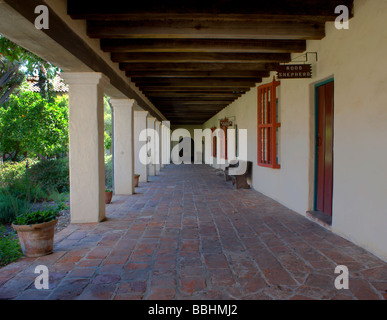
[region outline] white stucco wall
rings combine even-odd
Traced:
[[[387,193],[387,171],[385,167],[387,160],[387,110],[387,40],[387,0],[355,0],[355,17],[350,19],[350,30],[337,30],[332,22],[326,24],[326,36],[322,41],[307,41],[307,52],[318,52],[318,59],[317,63],[312,55],[308,55],[313,65],[313,78],[301,80],[282,80],[279,88],[281,127],[280,138],[281,170],[266,168],[257,166],[257,87],[251,90],[204,124],[203,128],[219,127],[219,118],[235,116],[239,129],[248,129],[248,160],[253,161],[252,186],[258,191],[278,201],[293,210],[303,215],[313,207],[314,185],[314,85],[334,76],[335,86],[334,139],[334,178],[332,231],[356,243],[387,261],[387,211],[385,201]],[[265,78],[262,84],[272,82],[273,72],[269,78]]]

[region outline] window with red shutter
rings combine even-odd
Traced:
[[[279,116],[278,106],[277,89],[281,82],[273,80],[272,83],[264,85],[258,87],[258,124],[257,128],[258,148],[258,165],[277,169],[280,168],[279,159],[279,144],[278,142],[280,125],[278,116]]]

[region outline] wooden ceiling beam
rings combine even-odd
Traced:
[[[183,112],[175,112],[177,113],[171,112],[167,112],[168,119],[171,118],[191,119],[200,119],[205,121],[214,115],[222,109],[217,109],[219,110],[216,110],[206,113],[197,114],[196,111],[190,112],[185,111]]]
[[[243,94],[250,90],[251,86],[243,86],[215,87],[208,87],[204,86],[198,87],[182,87],[174,86],[174,87],[166,85],[167,86],[148,86],[139,86],[142,92],[146,94],[150,92],[154,93],[159,92],[166,92],[170,91],[177,92],[188,92],[186,91],[195,92],[215,92],[220,93],[224,92],[233,93],[238,93]]]
[[[194,112],[195,115],[202,116],[204,115],[205,116],[209,114],[212,114],[218,110],[219,109],[213,110],[204,111],[192,110],[188,110],[184,109],[180,111],[176,111],[171,109],[165,110],[163,108],[163,112],[164,114],[173,115],[182,115],[186,114],[190,112]]]
[[[181,120],[179,119],[186,120],[194,120],[201,121],[202,123],[206,121],[215,115],[223,109],[218,109],[220,110],[215,110],[212,112],[196,115],[196,112],[173,113],[166,113],[165,117],[167,117],[171,122],[174,120]]]
[[[216,112],[217,110],[221,110],[221,108],[217,106],[214,108],[210,108],[206,107],[205,109],[202,105],[200,108],[182,107],[175,106],[173,107],[166,108],[160,107],[160,110],[164,113],[182,113],[193,112],[201,114],[210,113]]]
[[[306,51],[306,40],[323,38],[325,34],[325,21],[333,21],[338,17],[334,9],[339,5],[346,5],[353,17],[353,0],[325,0],[322,5],[320,0],[292,0],[248,1],[222,0],[213,2],[206,0],[185,1],[177,0],[145,0],[137,2],[83,0],[67,0],[67,7],[70,17],[78,19],[86,19],[88,37],[100,39],[101,50],[110,52],[112,61],[117,62],[131,80],[173,124],[201,124],[260,82],[263,77],[268,77],[279,63],[291,62],[291,53],[301,53]]]
[[[126,76],[133,78],[182,78],[180,77],[189,78],[204,78],[202,77],[211,78],[262,78],[270,76],[270,71],[248,71],[250,70],[240,71],[173,71],[175,70],[170,71],[166,70],[162,71],[156,70],[149,70],[147,71],[126,71]]]
[[[236,98],[241,96],[241,94],[228,93],[206,92],[178,92],[171,91],[173,92],[149,92],[147,95],[148,98],[152,99],[177,99],[181,98],[186,99],[195,98],[199,98],[203,97],[208,98]]]
[[[222,100],[218,99],[220,100],[212,100],[214,101],[208,100],[199,100],[187,101],[181,100],[183,101],[159,101],[155,102],[155,104],[160,105],[165,105],[178,106],[185,105],[189,106],[198,105],[226,105],[230,103],[236,99],[230,100]]]
[[[221,72],[230,71],[265,71],[272,70],[277,68],[278,64],[270,63],[250,63],[246,64],[242,63],[120,63],[120,69],[126,71],[223,71]]]
[[[170,115],[167,116],[171,124],[171,125],[175,126],[177,123],[182,124],[202,124],[204,123],[216,115],[220,111],[216,112],[196,118],[191,117],[191,114],[181,115],[176,116]]]
[[[175,19],[170,20],[122,21],[87,21],[87,33],[90,38],[122,39],[210,39],[275,39],[282,40],[286,39],[291,40],[321,40],[325,35],[325,22],[319,23],[312,22],[270,21],[258,21],[254,20],[238,21],[202,21]]]
[[[178,118],[176,119],[172,118],[170,122],[172,126],[179,127],[177,126],[192,125],[201,125],[213,116],[207,117],[204,119],[192,120],[194,119],[184,119]]]
[[[192,100],[190,104],[192,106],[200,105],[201,104],[205,104],[208,102],[210,102],[206,105],[216,105],[216,103],[227,104],[229,104],[239,98],[235,97],[231,99],[227,99],[221,98],[217,100]],[[155,105],[159,105],[160,107],[169,106],[167,105],[174,106],[177,104],[183,105],[187,106],[190,101],[188,100],[171,100],[159,101],[155,101],[151,100],[153,101]]]
[[[176,114],[167,114],[166,117],[171,120],[171,122],[176,119],[177,120],[184,120],[188,122],[193,121],[191,120],[201,121],[202,123],[206,121],[217,113],[218,112],[212,112],[212,113],[196,115],[195,113],[190,113],[184,114],[180,113]]]
[[[177,101],[189,101],[193,102],[198,101],[232,101],[236,99],[236,97],[235,96],[225,97],[208,97],[204,95],[203,96],[197,97],[186,97],[182,96],[178,97],[156,97],[158,98],[152,97],[148,97],[155,103],[167,103]]]
[[[204,120],[203,122],[210,118],[214,115],[218,113],[218,112],[223,109],[218,109],[220,110],[215,110],[211,112],[206,113],[198,114],[195,112],[184,112],[172,113],[174,112],[168,113],[167,111],[168,120],[169,118],[173,118],[190,119]]]
[[[217,109],[205,111],[191,110],[187,110],[185,109],[180,111],[170,110],[164,110],[164,114],[178,116],[176,115],[183,116],[188,114],[193,115],[197,115],[197,117],[205,117],[206,115],[215,113],[222,109],[219,108]]]
[[[204,119],[195,119],[197,120],[191,119],[190,121],[189,117],[187,120],[178,118],[176,119],[172,118],[170,122],[173,127],[175,128],[180,126],[183,127],[186,125],[196,125],[200,126],[204,123],[209,119],[213,117],[214,115],[209,116],[211,117],[207,117]]]
[[[179,104],[177,101],[173,102],[174,103],[164,105],[160,105],[160,108],[163,110],[170,110],[168,109],[175,110],[179,110],[179,111],[183,109],[186,110],[207,111],[215,109],[218,109],[218,105],[214,104],[201,105],[199,104]],[[227,102],[223,104],[229,104],[229,102]]]
[[[208,22],[209,21],[223,21],[230,22],[253,21],[270,22],[274,20],[280,22],[294,22],[323,23],[329,21],[334,21],[337,17],[337,15],[332,14],[328,16],[320,15],[295,15],[281,14],[283,15],[245,13],[247,14],[220,14],[198,13],[190,14],[180,13],[128,13],[126,14],[109,14],[105,15],[101,14],[92,14],[78,15],[70,16],[74,19],[80,19],[90,21],[135,21],[139,22],[144,21],[172,20],[194,20],[199,22],[202,21]],[[354,16],[350,14],[350,18]]]
[[[242,1],[226,0],[213,2],[206,0],[187,1],[169,0],[160,1],[158,0],[146,0],[134,2],[127,2],[115,0],[110,0],[107,4],[105,1],[85,0],[81,1],[77,0],[68,0],[67,3],[68,14],[73,18],[80,19],[123,19],[128,20],[150,18],[171,18],[185,16],[190,19],[200,17],[208,19],[236,19],[248,15],[258,19],[278,19],[282,17],[286,19],[291,19],[302,21],[306,19],[317,18],[329,21],[334,21],[337,16],[334,11],[337,5],[347,5],[352,13],[353,9],[353,0],[325,0],[322,6],[321,0],[293,0],[249,1]]]
[[[230,62],[237,63],[267,63],[271,62],[286,63],[291,61],[291,53],[233,53],[199,52],[156,52],[152,53],[148,52],[111,52],[111,58],[113,62],[142,63],[158,62],[171,63],[179,62],[188,63],[192,63],[199,62],[203,63],[218,62],[226,63]]]
[[[201,87],[205,86],[214,87],[228,87],[232,86],[239,87],[250,87],[255,86],[255,83],[262,82],[260,78],[255,79],[251,78],[237,78],[233,79],[223,78],[132,78],[132,81],[137,85],[141,87],[145,86],[159,86],[182,87]]]
[[[191,112],[205,113],[212,112],[218,110],[219,110],[219,106],[212,105],[202,106],[197,105],[195,106],[181,106],[175,105],[177,106],[160,106],[160,110],[164,112]]]
[[[277,53],[304,52],[306,49],[306,40],[257,40],[235,39],[148,39],[101,39],[101,49],[106,52],[214,52],[247,53]]]
[[[218,109],[207,110],[209,111],[202,112],[198,110],[190,110],[182,109],[181,111],[177,111],[172,109],[164,110],[163,111],[164,116],[169,115],[169,116],[172,115],[178,116],[176,115],[183,116],[189,114],[196,114],[202,116],[200,117],[206,116],[209,114],[213,114],[218,112],[223,109],[221,108],[216,108]]]
[[[175,127],[187,125],[202,125],[207,119],[203,121],[203,120],[192,121],[188,121],[188,120],[184,122],[179,119],[175,120],[170,121],[171,125],[175,126]]]

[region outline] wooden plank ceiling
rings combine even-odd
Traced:
[[[68,0],[68,14],[74,19],[86,19],[88,37],[100,39],[102,51],[110,52],[112,61],[118,62],[120,67],[126,74],[172,124],[201,124],[260,82],[280,63],[290,62],[291,53],[300,53],[306,51],[306,40],[319,40],[325,36],[325,22],[336,20],[335,9],[337,5],[347,5],[352,13],[354,0],[271,0],[250,2],[230,0],[206,1],[198,0],[184,1],[180,0],[104,1],[90,1]]]

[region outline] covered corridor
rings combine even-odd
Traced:
[[[387,298],[387,215],[385,203],[387,188],[386,107],[387,2],[383,0],[332,0],[321,2],[309,0],[280,0],[247,4],[225,0],[216,5],[207,1],[184,3],[175,1],[109,2],[64,0],[0,0],[0,32],[9,39],[60,68],[69,91],[70,226],[56,236],[54,254],[34,260],[25,258],[0,270],[0,298],[19,299],[381,299]],[[111,205],[105,205],[104,128],[103,119],[104,95],[108,96],[113,114],[114,199]],[[196,157],[211,165],[174,165],[173,152],[180,138],[194,137],[194,130],[206,131],[203,155],[194,150]],[[249,190],[237,190],[216,173],[234,158],[252,163],[248,178]],[[34,266],[47,265],[50,272],[50,290],[34,290]],[[334,285],[337,265],[347,266],[350,274],[349,290],[337,290]],[[34,11],[41,6],[46,7],[50,25],[48,29],[38,29],[35,23],[40,15]],[[140,187],[135,189],[135,179],[139,174]],[[228,130],[235,130],[235,136],[228,135]]]
[[[346,299],[387,299],[387,264],[371,254],[252,189],[235,190],[222,176],[218,176],[215,169],[206,165],[168,165],[159,175],[151,178],[149,183],[141,183],[133,196],[116,196],[107,208],[107,220],[100,223],[73,225],[57,234],[54,254],[36,259],[24,258],[0,270],[0,299],[7,299]],[[35,278],[34,267],[41,264],[47,265],[50,271],[50,290],[36,290],[33,284]],[[349,290],[337,290],[334,285],[335,277],[334,270],[337,265],[346,265],[350,271]]]

